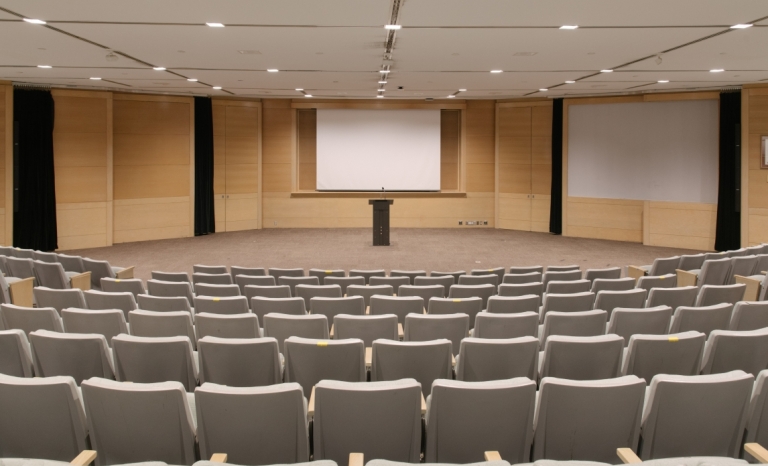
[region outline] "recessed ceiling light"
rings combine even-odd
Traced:
[[[489,72],[494,73],[501,73],[504,71],[502,70],[492,70]]]
[[[99,77],[91,77],[90,80],[100,80],[103,78]]]
[[[167,69],[164,67],[153,67],[153,70],[158,71],[164,71]]]
[[[609,69],[604,69],[599,72],[604,73],[610,73],[614,71],[615,70]]]
[[[380,92],[384,92],[386,90],[384,89],[379,89],[376,91]]]
[[[669,83],[669,80],[659,80],[656,82],[661,83]]]
[[[455,95],[448,95],[447,98],[455,98]]]
[[[199,80],[195,78],[188,78],[187,81],[192,82],[196,82]]]
[[[385,74],[390,72],[390,70],[380,70],[380,73],[385,73]]]
[[[382,81],[378,81],[378,84],[387,84],[387,81],[385,80],[380,80]]]
[[[223,88],[220,86],[213,86],[213,89],[216,90],[220,90]]]
[[[577,81],[570,80],[565,81],[566,84],[573,84]]]
[[[47,22],[39,19],[26,18],[23,18],[24,21],[29,23],[34,24],[43,25]]]
[[[301,88],[296,88],[295,91],[302,91],[305,89]]]
[[[459,92],[465,92],[468,90],[466,89],[459,89]]]
[[[391,24],[387,24],[389,25],[385,25],[385,29],[390,30],[400,30],[402,26],[401,25]]]
[[[206,25],[210,27],[221,28],[225,27],[224,24],[215,22],[206,22]]]
[[[564,30],[573,30],[578,28],[578,25],[564,25],[559,28],[559,29]]]
[[[314,97],[310,94],[305,94],[305,97],[308,98]]]
[[[278,72],[280,70],[276,69],[267,69],[267,72],[274,73]]]
[[[38,68],[48,69],[53,67],[49,65],[48,65],[37,65]]]
[[[710,72],[712,73],[716,73],[723,72],[726,70],[722,69],[711,69]]]
[[[737,24],[730,27],[732,29],[744,29],[749,28],[753,26],[753,24]]]
[[[549,90],[546,88],[540,88],[539,91],[541,92],[545,92]]]
[[[382,95],[378,95],[375,97],[380,98],[384,98],[384,96]]]

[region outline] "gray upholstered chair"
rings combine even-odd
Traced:
[[[101,290],[101,278],[133,278],[134,271],[134,267],[123,267],[111,266],[108,261],[100,261],[87,258],[82,258],[83,264],[87,272],[91,272],[91,285],[93,289]]]
[[[532,271],[532,272],[516,274],[508,274],[504,275],[503,279],[501,284],[515,284],[538,283],[542,283],[543,276],[543,272],[537,271]]]
[[[696,301],[696,306],[701,307],[725,303],[733,304],[744,300],[744,295],[746,288],[746,284],[733,284],[731,285],[705,285],[699,288],[699,292]]]
[[[356,285],[349,285],[347,288],[347,296],[361,296],[364,298],[366,306],[370,306],[370,302],[373,295],[390,296],[394,296],[394,288],[390,285],[384,285],[372,286],[368,285],[364,286]]]
[[[36,377],[71,376],[78,385],[84,380],[94,377],[99,377],[107,379],[114,379],[114,370],[112,358],[106,338],[99,334],[80,334],[53,332],[45,330],[40,330],[29,333]]]
[[[304,304],[303,298],[271,298],[255,296],[251,300],[251,311],[263,322],[265,315],[270,313],[291,315],[298,316],[303,316],[307,314]]]
[[[478,285],[455,285],[451,287],[447,297],[454,299],[459,299],[473,297],[479,297],[483,299],[483,309],[487,308],[488,299],[492,296],[497,294],[497,287],[490,284],[482,284]]]
[[[22,330],[16,329],[0,331],[0,374],[4,374],[15,377],[34,377],[33,364],[31,351],[29,341],[26,334]]]
[[[461,313],[469,315],[470,319],[470,328],[474,328],[476,315],[483,310],[483,300],[479,297],[471,297],[467,298],[431,298],[428,307],[428,314],[433,315],[441,315]]]
[[[768,368],[768,328],[746,331],[716,330],[711,332],[705,346],[701,369],[701,374],[722,373],[737,370],[741,370],[751,374],[756,377],[762,371]]]
[[[656,374],[695,375],[699,374],[706,335],[702,333],[693,331],[665,335],[633,335],[629,339],[622,366],[622,375],[635,375],[644,379],[648,385]]]
[[[277,283],[274,277],[269,275],[241,275],[234,276],[235,285],[236,283],[240,289],[240,292],[242,295],[246,295],[245,287],[248,285],[265,286],[273,287],[277,285]]]
[[[284,346],[284,341],[290,337],[300,337],[305,339],[324,340],[329,340],[329,328],[328,319],[323,315],[302,315],[266,314],[263,319],[263,333],[264,337],[272,337],[277,339],[281,354],[285,355]]]
[[[539,316],[537,312],[528,312],[509,314],[495,314],[487,312],[482,312],[477,314],[474,328],[471,335],[475,338],[502,339],[515,338],[526,336],[534,337],[538,336],[539,321]]]
[[[240,287],[234,284],[215,284],[199,282],[195,286],[195,296],[224,297],[241,296]]]
[[[610,267],[608,268],[592,269],[588,269],[585,271],[584,278],[592,282],[597,279],[621,279],[621,267]]]
[[[763,301],[759,302],[747,302],[743,301],[735,304],[729,328],[729,330],[738,330],[740,331],[755,330],[768,327],[768,302]]]
[[[593,309],[595,294],[591,292],[581,292],[583,293],[563,294],[545,294],[540,314],[540,322],[543,323],[547,313],[554,311],[557,312],[581,312]]]
[[[461,340],[468,337],[469,327],[469,316],[465,314],[437,315],[426,315],[410,314],[406,316],[404,330],[404,341],[429,341],[439,339],[447,339],[451,341],[454,356],[458,354]]]
[[[504,339],[466,338],[461,342],[459,354],[456,359],[456,379],[471,382],[479,382],[510,379],[520,377],[536,380],[538,369],[539,343],[537,338],[528,336],[518,338]]]
[[[409,284],[414,285],[415,278],[420,277],[427,277],[427,272],[423,270],[391,270],[389,276],[392,277],[408,277],[410,282]]]
[[[311,311],[311,300],[316,297],[337,298],[343,297],[340,285],[315,285],[299,284],[294,287],[294,296],[304,299],[305,303],[305,308]]]
[[[54,289],[40,286],[33,289],[33,293],[35,297],[35,301],[38,307],[51,307],[60,312],[63,309],[72,307],[77,308],[88,308],[86,303],[83,291],[77,288],[67,289]]]
[[[207,336],[222,338],[237,338],[241,339],[252,338],[259,338],[261,334],[258,317],[253,313],[224,314],[198,313],[196,316],[195,328],[198,341]]]
[[[236,282],[237,275],[250,276],[266,276],[266,269],[259,267],[250,267],[234,266],[230,266],[230,273],[232,277],[233,282]]]
[[[594,308],[604,310],[608,313],[609,319],[614,309],[619,308],[641,308],[645,304],[647,292],[643,289],[636,288],[636,289],[621,291],[599,291],[596,296]]]
[[[541,346],[543,349],[548,338],[553,335],[587,337],[604,335],[607,321],[607,312],[600,310],[589,310],[591,311],[571,312],[559,312],[553,311],[548,313],[545,317],[544,322],[539,328],[538,334]]]
[[[9,304],[2,304],[0,307],[0,317],[3,321],[3,325],[6,330],[17,329],[24,331],[27,335],[31,332],[37,330],[47,330],[57,332],[63,332],[63,328],[60,316],[55,308],[49,307],[28,308]]]
[[[335,284],[341,286],[343,296],[347,296],[347,287],[350,285],[357,285],[364,286],[366,283],[365,277],[359,276],[351,276],[345,277],[329,276],[324,279],[323,282],[324,285],[331,285]]]
[[[194,299],[194,305],[196,314],[204,313],[217,314],[241,314],[250,312],[246,296],[228,296],[224,297],[204,296],[196,296]]]
[[[372,346],[371,381],[392,381],[409,378],[414,379],[420,383],[422,391],[425,397],[430,393],[433,382],[438,379],[452,379],[452,363],[451,342],[446,339],[436,339],[431,341],[413,342],[401,342],[389,340],[375,340]]]
[[[734,306],[732,304],[724,303],[721,304],[703,307],[692,307],[682,306],[675,309],[670,326],[670,333],[677,333],[692,330],[698,331],[708,335],[714,330],[727,330],[730,324],[732,311]]]
[[[115,374],[117,381],[123,382],[128,381],[138,383],[157,383],[171,381],[181,383],[187,392],[193,392],[198,380],[198,369],[193,351],[192,342],[188,337],[181,336],[169,337],[143,337],[121,334],[113,338],[112,343],[114,360]],[[80,385],[85,385],[87,381]]]
[[[333,340],[322,340],[297,337],[290,337],[284,341],[285,373],[285,382],[295,382],[302,386],[305,397],[309,397],[314,386],[323,380],[332,380],[350,382],[366,382],[365,357],[365,348],[361,339]]]
[[[88,309],[101,310],[120,309],[127,317],[129,312],[138,309],[138,305],[134,294],[130,292],[107,292],[95,290],[88,290],[83,292],[86,304]],[[67,306],[79,308],[81,306]]]
[[[677,274],[665,274],[667,275],[655,276],[646,276],[638,278],[636,287],[639,288],[644,289],[649,292],[654,288],[675,288],[677,285]]]
[[[630,290],[636,287],[636,280],[630,277],[623,278],[610,279],[602,278],[597,278],[592,281],[592,285],[589,291],[596,293],[603,291],[621,291]]]
[[[384,277],[376,276],[372,276],[369,280],[370,287],[371,286],[389,285],[393,287],[394,293],[396,296],[399,292],[399,287],[403,285],[411,285],[411,279],[407,276],[390,276]]]
[[[288,285],[291,291],[291,296],[298,296],[295,289],[297,285],[301,285],[320,286],[320,281],[318,277],[310,276],[282,276],[277,278],[278,285],[283,286]]]
[[[305,276],[303,268],[268,268],[267,274],[273,276],[277,280],[281,277],[301,277]]]
[[[648,298],[646,302],[646,307],[655,307],[663,305],[668,306],[674,309],[681,306],[694,306],[698,292],[698,288],[694,286],[685,286],[687,287],[663,288],[653,288],[649,291]]]
[[[283,367],[276,338],[252,338],[246,339],[205,336],[198,341],[199,377],[201,384],[208,382],[235,387],[250,387],[272,385],[282,383]]]
[[[547,338],[540,361],[539,377],[543,379],[547,377],[554,377],[575,380],[594,380],[614,378],[620,375],[624,345],[623,338],[616,335],[607,335],[583,337],[554,335]]]
[[[616,334],[625,338],[625,344],[628,344],[630,337],[637,334],[646,335],[663,335],[668,333],[673,310],[668,306],[659,306],[651,308],[615,308],[612,313],[606,328],[606,334]]]
[[[329,322],[332,322],[337,315],[364,315],[366,310],[365,299],[361,296],[349,296],[351,297],[334,298],[316,297],[311,299],[310,304],[312,310],[311,313],[315,315],[322,315],[326,316]]]
[[[194,299],[194,294],[192,286],[190,282],[174,282],[151,279],[147,281],[147,290],[149,295],[160,297],[185,297],[191,305]]]
[[[433,285],[420,285],[416,286],[406,285],[402,285],[399,289],[398,297],[420,297],[423,299],[425,307],[427,306],[431,298],[444,298],[449,290],[442,285],[438,284]],[[453,285],[451,288],[458,285]]]
[[[333,320],[334,338],[339,339],[345,339],[356,338],[362,340],[367,348],[372,346],[373,342],[378,339],[399,340],[398,316],[394,314],[372,315],[351,315],[342,314],[334,316]]]
[[[592,286],[592,282],[585,279],[581,279],[579,280],[552,280],[547,283],[545,291],[546,294],[568,294],[585,292],[589,292]]]
[[[353,269],[349,271],[348,277],[363,277],[366,285],[369,284],[370,277],[375,276],[383,277],[387,275],[384,269],[363,270],[359,269]]]
[[[308,270],[308,276],[318,277],[321,285],[325,285],[324,281],[326,277],[346,277],[346,272],[342,269],[324,269],[312,268]]]
[[[130,327],[131,335],[142,337],[174,337],[179,336],[188,337],[193,346],[193,350],[196,346],[196,337],[191,315],[184,311],[161,312],[140,310],[130,311],[128,320]]]
[[[69,308],[62,310],[61,317],[64,331],[68,333],[91,334],[98,334],[104,336],[110,348],[113,337],[122,334],[128,334],[129,332],[125,314],[120,310],[90,310]]]
[[[193,273],[216,274],[230,274],[225,265],[212,266],[196,264],[193,267]]]
[[[378,315],[393,314],[397,316],[399,323],[404,325],[406,316],[410,314],[423,314],[425,306],[424,300],[418,296],[397,296],[375,295],[370,297],[370,315]]]
[[[101,289],[105,292],[131,292],[137,300],[138,295],[146,293],[143,283],[141,279],[114,279],[105,277],[101,279]]]

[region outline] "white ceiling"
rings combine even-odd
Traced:
[[[161,0],[67,0],[0,0],[0,79],[57,86],[118,89],[136,91],[263,97],[301,97],[295,87],[319,97],[372,98],[382,86],[387,97],[407,98],[444,97],[466,87],[465,98],[536,97],[718,88],[768,80],[768,19],[746,30],[730,30],[729,26],[768,17],[768,1],[670,0],[401,0],[397,21],[403,28],[396,33],[388,85],[377,85],[385,58],[387,33],[382,26],[390,22],[394,0]],[[21,17],[44,19],[47,27],[23,22]],[[224,22],[226,28],[209,28],[204,22]],[[110,49],[121,55],[117,61],[106,61]],[[562,24],[579,24],[577,30],[558,30]],[[169,71],[153,71],[150,66],[165,66]],[[726,69],[724,73],[709,73],[714,68]],[[502,69],[505,73],[491,74],[490,69]],[[267,73],[267,68],[278,68],[279,73]],[[52,65],[52,69],[39,69],[37,65]],[[612,73],[598,73],[608,68],[617,70]],[[654,58],[662,52],[661,65]]]

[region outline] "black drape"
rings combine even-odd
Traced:
[[[562,163],[563,127],[563,98],[558,98],[553,100],[552,139],[552,167],[551,190],[550,221],[549,231],[554,234],[562,234],[562,175],[563,167]]]
[[[741,158],[740,141],[741,91],[734,92],[724,92],[720,94],[719,162],[718,202],[717,211],[715,250],[722,251],[740,248],[740,162]]]
[[[214,197],[214,153],[212,103],[210,98],[202,97],[194,97],[195,107],[194,111],[195,117],[195,236],[204,235],[215,232]]]
[[[16,130],[14,143],[18,151],[18,157],[15,161],[17,174],[14,181],[15,205],[14,213],[13,246],[48,251],[57,249],[57,233],[55,183],[53,149],[54,101],[49,91],[14,89],[14,119]]]

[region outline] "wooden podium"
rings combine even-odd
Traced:
[[[392,205],[394,201],[392,200],[380,199],[369,199],[369,204],[373,206],[373,246],[389,246],[390,244],[389,234],[390,226],[390,205]]]

